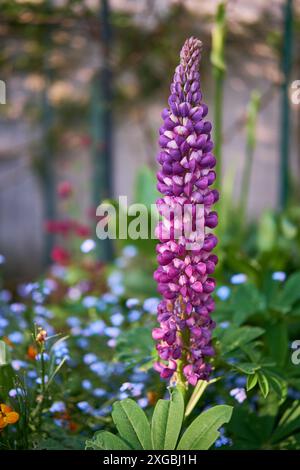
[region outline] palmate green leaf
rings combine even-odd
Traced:
[[[299,287],[300,283],[300,272],[296,272],[290,276],[284,285],[283,288],[273,300],[271,306],[275,309],[280,311],[285,314],[290,311],[294,303],[300,299],[300,291]]]
[[[250,327],[242,326],[244,327],[226,329],[223,335],[220,340],[222,347],[222,353],[225,354],[230,352],[240,347],[245,345],[260,336],[264,333],[264,329],[257,327]]]
[[[226,405],[219,405],[205,411],[193,421],[183,435],[178,445],[177,450],[205,450],[209,449],[219,436],[220,434],[218,430],[224,423],[228,423],[231,418],[233,407]]]
[[[144,449],[147,450],[152,449],[150,430],[150,426],[147,417],[141,408],[131,399],[127,399],[115,402],[113,405],[112,418],[122,439],[130,445],[133,449],[138,450]]]
[[[100,431],[94,434],[92,439],[86,441],[86,449],[89,450],[132,450],[129,446],[124,440],[108,431]]]
[[[286,438],[296,431],[300,431],[300,403],[296,400],[285,412],[281,418],[276,429],[273,434],[271,440],[272,443],[276,443],[285,438]]]
[[[151,426],[151,436],[153,449],[158,450],[171,450],[175,449],[180,432],[184,414],[184,401],[182,393],[178,389],[174,389],[171,393],[171,400],[159,400],[157,403],[153,414]]]

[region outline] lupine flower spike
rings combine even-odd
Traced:
[[[180,65],[176,68],[171,88],[171,94],[168,101],[169,107],[162,111],[163,124],[160,129],[158,161],[161,167],[157,175],[158,181],[158,189],[164,196],[156,202],[162,218],[157,227],[157,236],[160,242],[157,246],[157,257],[159,266],[154,275],[159,291],[163,298],[158,307],[158,320],[161,327],[153,329],[153,338],[158,341],[157,348],[160,359],[154,366],[163,379],[171,379],[186,386],[187,382],[195,386],[199,380],[208,380],[212,368],[208,359],[214,355],[214,350],[211,344],[212,329],[216,326],[210,315],[214,308],[214,301],[211,295],[215,287],[215,280],[209,276],[214,272],[218,257],[211,252],[217,243],[217,237],[210,232],[217,224],[217,214],[211,208],[218,199],[218,192],[210,187],[214,182],[217,174],[213,171],[216,161],[212,154],[213,144],[211,138],[211,123],[205,119],[209,109],[202,101],[199,67],[202,42],[195,38],[190,38],[185,42],[180,55]],[[202,245],[191,247],[187,236],[174,237],[174,228],[179,222],[173,219],[170,224],[173,228],[167,236],[164,230],[164,212],[162,208],[168,206],[172,208],[175,204],[183,207],[188,203],[193,211],[197,204],[202,204],[204,220]]]

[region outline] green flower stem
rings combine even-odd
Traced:
[[[44,352],[42,349],[41,354],[41,370],[42,392],[43,397],[44,397],[45,391],[45,365]]]
[[[242,177],[242,190],[240,207],[241,221],[245,223],[247,212],[249,193],[250,184],[253,162],[254,153],[256,145],[256,128],[257,116],[259,111],[260,101],[260,94],[256,91],[254,91],[251,96],[247,112],[247,117],[246,128],[247,132],[246,155],[246,160]]]
[[[209,381],[206,381],[202,380],[198,382],[192,394],[186,407],[185,414],[185,418],[189,416],[190,415],[200,399],[207,387],[211,384],[217,381],[218,379],[217,380],[216,378]]]

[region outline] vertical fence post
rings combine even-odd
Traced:
[[[219,189],[222,181],[222,138],[223,140],[222,132],[223,110],[223,94],[225,70],[226,70],[224,54],[225,50],[226,22],[226,9],[225,4],[222,0],[218,5],[215,20],[215,24],[212,33],[212,42],[211,61],[213,68],[213,72],[215,84],[214,109],[214,145],[215,143],[214,151],[217,161],[216,166],[216,170],[218,177],[216,185]]]
[[[283,33],[282,56],[281,61],[282,75],[280,111],[281,122],[280,123],[280,145],[279,190],[279,204],[282,211],[287,205],[289,199],[290,193],[289,168],[290,146],[290,110],[288,89],[292,64],[293,23],[293,4],[292,0],[286,0],[284,7],[284,26]]]
[[[42,108],[43,146],[42,156],[43,160],[42,169],[42,177],[44,197],[44,219],[49,220],[54,219],[56,211],[55,202],[55,175],[53,155],[53,140],[52,136],[53,126],[53,110],[48,98],[48,90],[52,74],[48,64],[48,55],[47,53],[51,47],[51,35],[49,30],[50,26],[46,24],[45,29],[44,41],[45,51],[43,71],[45,79],[44,88],[42,94]],[[44,256],[44,262],[47,266],[51,259],[51,253],[54,243],[54,236],[49,233],[45,233]],[[49,9],[49,0],[45,4],[45,9]]]
[[[111,85],[112,76],[110,64],[110,54],[112,35],[110,20],[110,15],[109,0],[101,0],[100,17],[100,26],[102,49],[102,61],[100,70],[95,74],[92,85],[92,100],[91,104],[92,112],[92,145],[94,172],[93,185],[93,198],[94,206],[97,207],[103,199],[112,197],[112,183],[113,175],[112,152],[112,84]],[[97,244],[99,257],[104,260],[108,261],[112,259],[113,250],[112,241],[108,239],[103,241],[99,240]]]

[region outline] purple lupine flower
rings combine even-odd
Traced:
[[[157,158],[161,168],[157,175],[158,181],[158,189],[164,196],[156,202],[163,220],[158,223],[156,234],[160,242],[157,246],[157,257],[159,266],[153,275],[163,299],[158,306],[158,320],[161,327],[153,329],[153,338],[158,341],[157,348],[160,359],[154,366],[163,378],[196,385],[199,380],[208,380],[211,370],[209,358],[215,354],[211,342],[212,331],[215,325],[210,316],[215,307],[211,295],[215,287],[215,281],[211,276],[219,259],[211,253],[217,242],[217,238],[207,230],[215,227],[218,221],[216,212],[212,210],[212,206],[218,199],[218,191],[209,187],[214,183],[216,175],[213,170],[216,160],[212,153],[213,145],[210,134],[212,126],[210,122],[205,120],[208,110],[207,106],[203,103],[200,85],[199,63],[202,43],[197,39],[191,38],[185,42],[180,55],[181,61],[175,72],[167,108],[162,111],[163,124],[160,130],[159,144],[161,149]],[[203,207],[203,233],[196,234],[202,243],[191,246],[190,232],[186,235],[182,218],[177,219],[176,214],[166,219],[167,208],[179,207],[182,211],[188,204],[193,224],[197,219],[196,205]],[[175,237],[175,232],[180,235]]]

